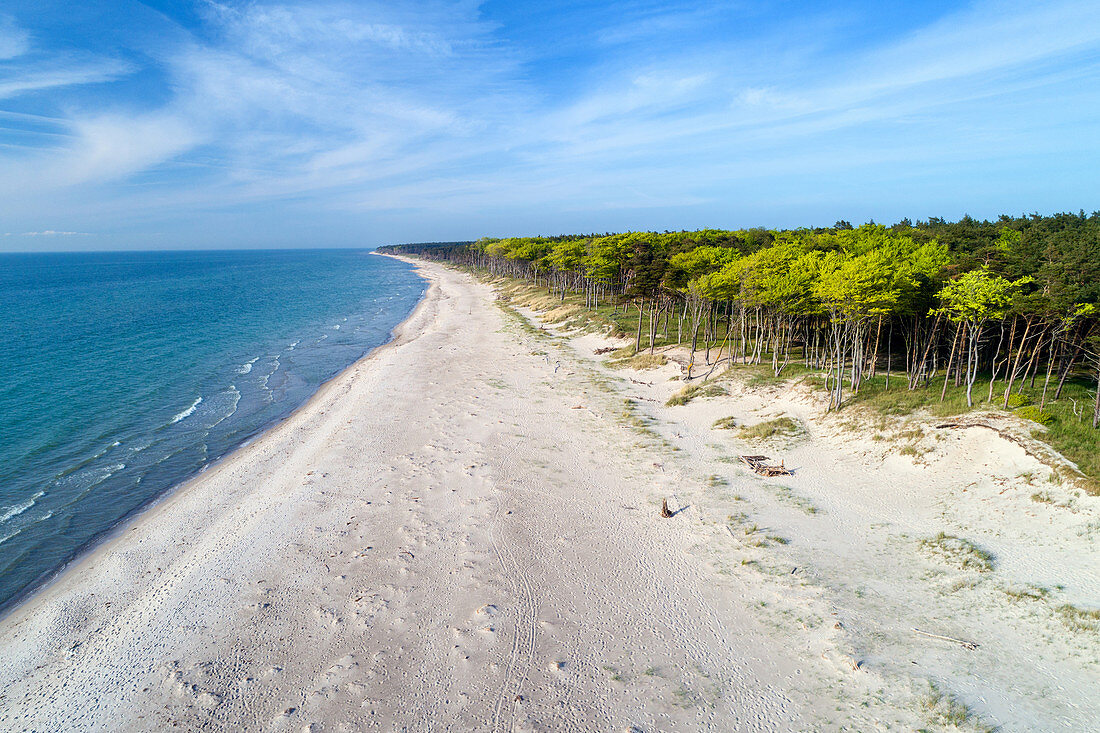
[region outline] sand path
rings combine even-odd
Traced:
[[[748,608],[757,601],[735,577],[719,573],[696,549],[713,534],[691,506],[671,521],[657,518],[657,507],[682,478],[653,445],[614,417],[619,396],[593,382],[593,373],[495,306],[489,289],[463,274],[425,265],[434,287],[395,342],[344,372],[290,419],[175,493],[0,622],[0,727],[9,730],[393,730],[806,730],[855,705],[866,684],[811,654],[796,637],[785,638]]]

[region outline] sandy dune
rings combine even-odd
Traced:
[[[1095,632],[1067,630],[1050,598],[1014,600],[1002,589],[1041,585],[1068,602],[1097,602],[1097,566],[1081,553],[1095,550],[1096,501],[1050,485],[1056,503],[1035,502],[1019,473],[1048,470],[1021,449],[985,430],[954,431],[921,464],[822,419],[806,394],[743,390],[676,408],[663,407],[679,370],[615,373],[592,355],[595,337],[550,334],[494,305],[491,289],[464,274],[425,264],[433,286],[396,341],[345,371],[286,422],[191,482],[0,621],[0,728],[18,730],[485,730],[715,731],[937,729],[950,723],[925,680],[961,696],[977,713],[962,729],[999,722],[1007,730],[1081,730],[1100,717]],[[764,448],[801,469],[787,482],[759,480],[726,461],[746,445],[709,425],[726,414],[751,422],[769,413],[799,415],[811,429],[800,442]],[[941,530],[970,535],[998,557],[993,574],[950,569],[919,548],[919,539]],[[915,636],[912,626],[981,642],[978,651]],[[657,517],[665,497],[682,510],[671,520]]]

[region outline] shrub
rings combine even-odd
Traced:
[[[1017,393],[1009,395],[1007,403],[1009,408],[1013,409],[1031,405],[1033,401],[1030,397],[1024,394]]]
[[[1045,426],[1050,424],[1053,420],[1053,415],[1048,412],[1040,410],[1037,406],[1031,405],[1026,405],[1014,411],[1016,415],[1024,419],[1031,420]]]

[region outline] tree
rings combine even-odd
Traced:
[[[991,319],[1000,319],[1004,318],[1015,294],[1031,277],[1013,281],[991,274],[988,268],[983,267],[966,273],[945,285],[938,294],[942,306],[931,313],[942,315],[960,327],[964,327],[968,343],[967,347],[966,390],[968,406],[973,406],[972,389],[978,370],[978,349],[986,323]]]

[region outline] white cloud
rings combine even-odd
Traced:
[[[71,184],[91,181],[104,182],[128,176],[169,160],[200,143],[202,138],[194,127],[178,116],[156,113],[150,115],[134,116],[108,115],[74,121],[73,128],[76,138],[67,157],[59,164],[52,174]]]
[[[54,88],[111,81],[129,73],[133,70],[129,65],[114,60],[99,63],[52,70],[42,70],[38,64],[31,68],[18,70],[13,74],[0,82],[0,99],[14,97],[24,93]]]
[[[0,15],[0,60],[12,59],[27,53],[30,49],[30,34],[16,25],[13,19]]]
[[[45,231],[25,232],[21,234],[5,233],[5,236],[42,237],[71,236],[93,236],[89,233],[83,232],[66,231],[44,230]]]

